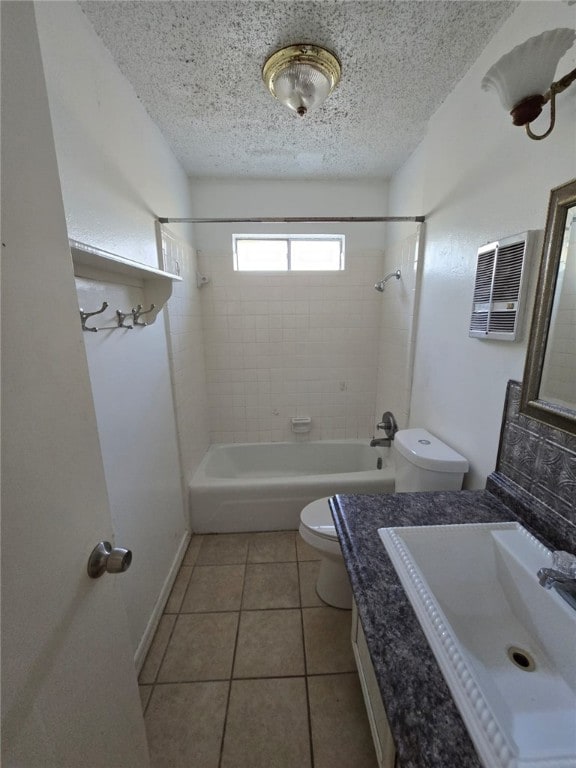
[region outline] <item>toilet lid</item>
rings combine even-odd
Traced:
[[[300,517],[301,523],[318,535],[330,539],[337,539],[337,535],[328,503],[328,497],[313,501],[302,510]]]

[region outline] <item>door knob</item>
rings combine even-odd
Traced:
[[[92,578],[98,578],[106,572],[111,573],[120,573],[126,571],[129,567],[132,561],[132,552],[128,549],[117,547],[113,548],[110,542],[105,541],[101,541],[93,550],[89,558],[87,567],[88,575]]]

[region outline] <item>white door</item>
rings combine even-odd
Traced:
[[[2,497],[2,768],[145,768],[149,763],[135,672],[125,616],[118,590],[119,574],[90,579],[86,571],[88,555],[100,539],[114,541],[77,304],[49,112],[32,2],[3,2],[1,6],[2,67]],[[129,548],[130,542],[115,542]]]

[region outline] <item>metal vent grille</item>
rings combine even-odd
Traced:
[[[526,232],[482,246],[478,251],[477,267],[469,334],[472,337],[513,341],[519,337],[521,313],[526,270],[527,255],[532,252],[535,236],[535,232]]]

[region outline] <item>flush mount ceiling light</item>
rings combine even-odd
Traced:
[[[323,104],[340,80],[341,70],[340,63],[334,54],[318,46],[307,44],[296,44],[278,50],[268,58],[263,67],[262,77],[271,94],[283,104],[301,116]]]
[[[576,37],[574,30],[567,28],[557,28],[531,38],[502,57],[487,73],[481,83],[483,90],[495,90],[499,95],[502,105],[511,113],[514,125],[524,125],[529,137],[537,140],[545,138],[552,132],[555,122],[555,95],[566,89],[576,78],[576,68],[556,82],[552,82],[557,67],[560,60],[573,44]],[[539,116],[543,106],[550,100],[551,116],[548,131],[538,136],[532,132],[529,124]]]

